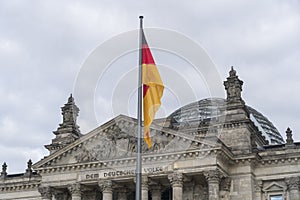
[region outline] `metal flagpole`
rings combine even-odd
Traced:
[[[142,132],[142,91],[142,42],[143,33],[142,35],[143,27],[143,16],[139,16],[140,21],[139,40],[139,58],[138,77],[138,107],[137,111],[138,127],[137,147],[137,151],[136,168],[136,200],[141,200],[141,188],[142,168],[142,147],[141,147],[143,135]]]

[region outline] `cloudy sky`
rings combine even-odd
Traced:
[[[78,86],[89,88],[87,77],[80,79],[85,65],[97,48],[103,49],[103,44],[138,28],[138,15],[145,15],[145,27],[175,32],[186,37],[203,49],[214,64],[221,82],[227,78],[230,66],[234,66],[240,78],[244,81],[243,96],[247,104],[255,108],[269,118],[285,138],[285,131],[288,126],[293,130],[295,140],[300,141],[300,105],[299,80],[300,70],[300,2],[296,0],[248,0],[244,1],[232,0],[192,1],[123,1],[102,1],[26,0],[0,0],[0,7],[0,162],[7,161],[9,173],[23,172],[30,157],[35,163],[48,153],[42,145],[49,144],[54,137],[52,133],[62,121],[60,107],[65,104],[70,93],[74,93],[77,104],[81,110],[78,122],[84,134],[120,113],[135,116],[136,89],[129,75],[135,74],[136,52],[128,52],[116,57],[106,70],[105,75],[97,77],[97,82],[93,87],[92,100],[86,101],[79,91]],[[156,49],[153,53],[158,65],[162,66],[162,74],[167,90],[159,116],[166,116],[179,107],[196,100],[210,96],[211,92],[204,75],[194,76],[188,61],[170,53]],[[166,40],[162,37],[158,40],[149,32],[149,45]],[[185,84],[193,97],[187,98],[180,94]],[[115,45],[104,49],[110,51],[119,45]],[[218,97],[226,97],[224,92]],[[169,77],[178,77],[175,81]],[[130,89],[122,93],[126,87]],[[175,39],[174,44],[180,45]]]

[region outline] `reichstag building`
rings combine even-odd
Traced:
[[[299,184],[300,170],[300,143],[293,141],[292,131],[288,128],[284,139],[273,124],[263,114],[246,104],[241,95],[243,84],[232,67],[228,77],[224,82],[226,93],[225,99],[217,98],[203,99],[180,108],[164,119],[157,119],[151,128],[152,148],[148,149],[145,143],[142,147],[143,151],[142,200],[300,200]],[[120,115],[82,136],[76,121],[79,111],[71,95],[67,102],[62,108],[63,121],[54,132],[54,138],[45,146],[49,151],[49,155],[34,164],[29,159],[27,169],[21,174],[7,174],[7,164],[3,162],[0,180],[0,200],[133,200],[135,196],[135,178],[137,139],[137,120],[128,116]]]

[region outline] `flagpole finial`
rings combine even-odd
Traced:
[[[143,16],[139,16],[140,19],[143,19]]]

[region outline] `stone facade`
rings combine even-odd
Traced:
[[[236,76],[236,71],[232,68],[227,79],[224,83],[227,94],[226,100],[216,100],[210,99],[208,109],[217,102],[215,110],[211,112],[209,117],[203,118],[203,109],[199,109],[194,105],[185,107],[164,119],[155,121],[151,129],[152,146],[149,150],[143,143],[142,194],[143,200],[245,200],[300,200],[299,188],[300,180],[300,143],[293,141],[291,128],[286,129],[287,138],[286,143],[270,144],[251,117],[251,113],[241,95],[243,82]],[[79,110],[75,103],[74,99],[71,95],[67,103],[62,107],[63,123],[59,125],[51,144],[45,146],[51,153],[35,164],[28,160],[27,168],[23,174],[7,174],[7,163],[3,164],[0,179],[0,200],[21,199],[31,200],[35,199],[50,200],[121,200],[134,199],[135,193],[135,180],[137,120],[121,114],[115,118],[86,134],[82,135],[79,130],[76,120]],[[189,114],[194,115],[185,118]]]

